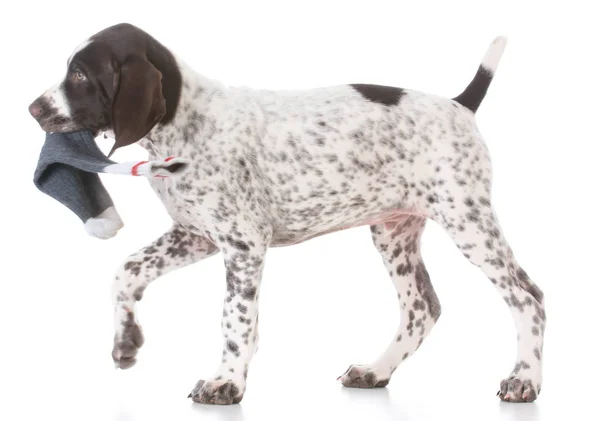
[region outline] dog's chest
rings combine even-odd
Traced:
[[[194,183],[194,177],[188,174],[175,178],[158,178],[150,179],[150,184],[162,203],[170,217],[176,222],[184,226],[190,230],[200,234],[205,234],[207,229],[205,221],[205,217],[202,212],[203,208],[203,197],[205,193],[205,186],[201,183]]]
[[[210,170],[210,166],[202,160],[197,151],[189,145],[170,145],[166,143],[157,147],[148,147],[150,154],[149,159],[160,159],[170,155],[190,160],[189,168],[185,174],[166,178],[153,178],[149,179],[152,188],[159,198],[170,217],[176,222],[199,234],[206,235],[206,200],[211,194],[214,189],[211,185],[214,181],[213,174]]]

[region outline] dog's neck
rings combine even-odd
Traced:
[[[149,151],[151,155],[160,156],[164,154],[172,154],[178,152],[173,150],[173,146],[193,141],[197,141],[203,137],[206,137],[206,133],[212,129],[207,119],[207,115],[211,101],[215,95],[224,95],[227,88],[219,82],[203,76],[195,71],[181,59],[176,58],[177,66],[181,74],[181,92],[173,118],[166,124],[158,124],[139,142],[142,147]]]

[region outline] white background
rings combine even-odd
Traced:
[[[596,347],[599,297],[598,244],[599,61],[599,29],[592,2],[481,1],[245,2],[120,2],[54,1],[23,1],[2,10],[0,99],[2,168],[0,315],[0,416],[1,420],[309,420],[422,420],[426,419],[515,420],[594,419],[599,370]],[[232,85],[282,89],[305,88],[355,82],[387,84],[454,97],[471,79],[487,46],[496,35],[507,35],[510,42],[477,118],[492,155],[495,171],[493,197],[503,228],[521,264],[546,293],[548,319],[543,391],[535,404],[502,404],[495,396],[499,382],[513,367],[517,338],[508,309],[487,278],[463,258],[440,227],[429,223],[423,239],[424,258],[443,307],[441,319],[419,351],[397,370],[387,390],[345,390],[335,380],[351,363],[368,363],[382,352],[394,335],[399,319],[395,292],[365,227],[330,235],[289,248],[273,249],[268,254],[261,297],[261,344],[249,373],[248,390],[240,406],[218,407],[198,405],[185,398],[198,379],[211,376],[221,359],[220,318],[225,283],[222,259],[218,256],[159,279],[147,289],[138,311],[147,339],[134,369],[116,372],[110,355],[113,337],[110,292],[114,271],[125,257],[163,233],[171,225],[166,213],[144,179],[119,176],[102,176],[126,224],[116,238],[104,242],[87,236],[79,220],[69,210],[36,190],[31,180],[44,135],[27,111],[28,104],[64,74],[67,58],[82,40],[105,27],[123,21],[134,23],[152,34],[201,73]],[[113,157],[120,161],[146,158],[140,146],[121,149]],[[98,140],[105,152],[112,144]]]

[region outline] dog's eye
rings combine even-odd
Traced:
[[[72,74],[72,79],[76,82],[81,82],[85,80],[86,80],[86,76],[80,71],[81,70],[75,69]]]

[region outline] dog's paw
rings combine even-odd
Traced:
[[[367,366],[355,365],[351,365],[343,375],[338,378],[345,387],[356,388],[379,388],[387,386],[389,382],[389,377],[385,378],[378,376],[372,369]]]
[[[243,399],[243,387],[239,385],[233,380],[229,379],[225,379],[220,376],[217,377],[206,381],[202,380],[198,381],[196,385],[188,397],[192,399],[194,402],[206,404],[225,405],[237,404]]]
[[[501,400],[505,402],[533,402],[537,397],[540,390],[539,386],[535,386],[531,379],[523,379],[516,377],[511,377],[501,381],[500,389],[498,395]]]
[[[144,338],[141,328],[136,322],[133,313],[129,312],[126,319],[122,324],[121,329],[115,334],[114,343],[112,354],[113,359],[117,368],[126,369],[132,367],[136,362],[136,356],[139,349],[144,344]]]

